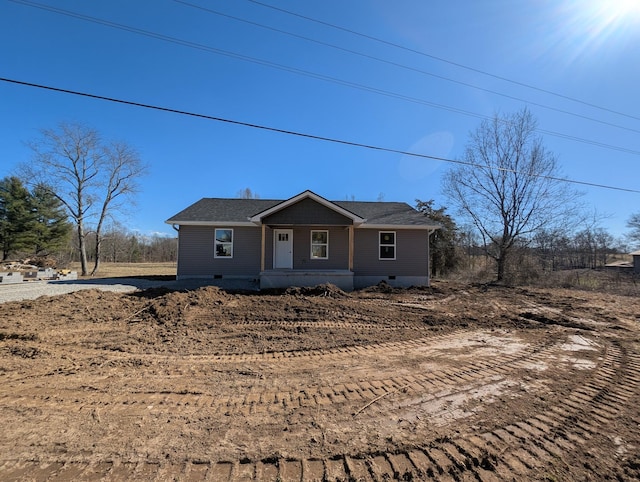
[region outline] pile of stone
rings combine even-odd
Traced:
[[[0,272],[0,284],[7,284],[22,283],[24,280],[23,275],[19,272]]]
[[[56,280],[77,280],[77,272],[64,269],[58,270],[51,268],[39,268],[35,266],[19,265],[13,264],[0,267],[0,284],[10,284],[21,283],[27,281]]]

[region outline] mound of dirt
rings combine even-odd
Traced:
[[[350,295],[338,287],[330,283],[326,283],[324,284],[320,284],[313,287],[291,287],[284,290],[284,295],[301,297],[316,296],[335,298],[348,298]]]
[[[227,292],[214,286],[180,291],[158,288],[127,294],[91,290],[0,305],[0,479],[5,480],[425,480],[438,477],[459,480],[636,480],[640,442],[640,299],[595,293],[439,283],[431,288],[398,289],[385,284],[349,294],[332,285],[256,293]]]
[[[197,307],[201,309],[212,309],[228,302],[233,297],[217,287],[206,287],[190,291],[172,291],[165,288],[156,288],[144,290],[139,293],[135,293],[131,296],[150,300],[141,313],[142,318],[152,317],[156,323],[167,325],[172,325],[184,321],[186,311],[192,307]]]

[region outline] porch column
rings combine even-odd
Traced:
[[[265,224],[262,224],[261,227],[261,272],[264,272],[265,268],[265,249],[266,243],[265,238],[266,228]]]
[[[354,227],[352,223],[350,226],[349,224],[349,259],[348,263],[349,265],[348,267],[349,271],[353,271],[353,267],[354,247]]]

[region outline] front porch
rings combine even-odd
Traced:
[[[265,270],[260,273],[260,289],[279,288],[286,288],[296,286],[311,287],[321,284],[330,283],[338,287],[344,291],[352,291],[354,288],[353,271],[347,270]]]

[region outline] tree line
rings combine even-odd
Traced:
[[[588,223],[569,230],[552,230],[542,228],[531,236],[519,238],[513,243],[509,256],[509,261],[505,262],[502,281],[513,282],[546,272],[577,269],[602,269],[610,262],[621,259],[630,251],[629,243],[631,237],[617,238],[600,226]],[[427,202],[416,200],[416,208],[443,227],[430,235],[430,262],[431,276],[435,278],[478,271],[479,267],[489,267],[497,280],[497,263],[491,253],[498,250],[499,246],[488,245],[474,227],[467,224],[459,225],[444,207],[435,208],[433,199]]]
[[[177,237],[170,237],[158,234],[150,235],[129,231],[124,227],[117,223],[106,228],[103,233],[101,252],[102,261],[114,263],[177,262]],[[67,261],[79,262],[78,252],[74,245],[70,243],[58,253],[58,258]],[[95,233],[89,233],[86,240],[89,262],[93,262],[96,240]]]

